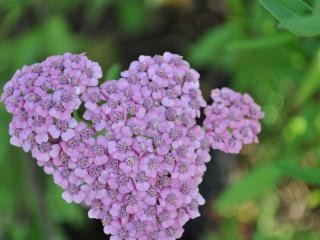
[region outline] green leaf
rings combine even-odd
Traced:
[[[302,0],[289,0],[291,1],[285,0],[259,0],[260,4],[268,11],[277,19],[281,22],[289,18],[303,15],[305,13],[312,12],[312,8]]]
[[[229,208],[233,208],[246,201],[262,197],[266,192],[274,188],[280,180],[282,176],[282,172],[272,163],[268,163],[264,165],[257,167],[253,169],[242,179],[238,182],[228,187],[219,197],[215,204],[218,211],[223,211]]]
[[[287,43],[296,39],[296,37],[291,34],[287,33],[277,33],[277,34],[250,39],[241,40],[233,42],[228,45],[227,46],[227,50],[249,50],[254,49],[252,50],[259,49],[263,49],[272,47],[276,47]]]
[[[313,36],[319,34],[320,34],[320,13],[316,14],[315,14],[303,17],[296,17],[288,19],[283,20],[280,25],[286,28],[290,31],[298,35],[305,36]]]
[[[278,3],[287,8],[300,15],[311,13],[313,12],[313,11],[312,7],[303,0],[289,0],[291,1],[285,0],[277,0]]]
[[[307,4],[301,0],[293,0],[289,1],[285,0],[259,0],[262,6],[272,14],[280,23],[280,27],[283,27],[294,33],[298,35],[305,36],[312,36],[320,33],[320,14],[313,14],[313,9]]]
[[[239,35],[239,26],[236,24],[227,24],[217,27],[215,27],[207,32],[198,39],[192,46],[189,52],[189,56],[188,58],[193,64],[198,66],[203,65],[207,65],[211,64],[212,60],[217,58],[217,59],[222,57],[225,50],[226,45],[235,39],[237,39]]]
[[[280,162],[276,165],[278,165],[280,170],[281,170],[283,175],[294,178],[295,179],[301,180],[308,184],[313,184],[317,185],[320,184],[320,180],[319,176],[320,172],[320,169],[312,168],[307,168],[302,166],[298,163],[294,162]]]
[[[121,65],[119,64],[113,64],[109,69],[106,74],[105,80],[114,80],[119,78],[120,76],[121,69]]]
[[[308,70],[306,73],[305,78],[301,81],[301,85],[298,90],[295,100],[295,104],[296,106],[300,106],[302,105],[317,92],[320,88],[320,49],[315,53],[313,61]]]

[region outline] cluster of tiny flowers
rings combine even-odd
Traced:
[[[262,119],[264,115],[260,108],[248,94],[243,94],[243,95],[228,88],[224,88],[211,90],[211,97],[213,100],[213,104],[206,107],[204,112],[206,116],[204,122],[204,126],[208,140],[212,148],[228,153],[239,153],[242,148],[245,144],[257,143],[258,141],[257,135],[259,134],[261,130],[260,119]]]
[[[205,171],[205,162],[209,161],[208,146],[204,138],[205,134],[201,127],[196,124],[196,119],[200,114],[200,108],[206,105],[199,88],[199,74],[177,55],[166,53],[162,56],[149,57],[142,56],[131,64],[129,70],[122,72],[120,80],[107,82],[99,87],[98,80],[102,74],[99,66],[82,55],[67,54],[48,58],[42,63],[24,67],[16,72],[11,81],[6,84],[1,99],[5,104],[7,109],[13,116],[10,126],[11,144],[22,147],[26,152],[30,152],[40,166],[44,167],[45,172],[53,175],[55,183],[64,189],[62,196],[66,201],[84,204],[89,208],[89,217],[102,220],[105,232],[112,235],[110,239],[177,239],[183,234],[183,226],[189,219],[199,216],[198,206],[205,203],[197,188]],[[77,122],[72,113],[79,108],[83,101],[85,110],[84,121]]]
[[[101,78],[102,74],[100,67],[97,63],[90,61],[84,54],[76,55],[67,53],[62,56],[54,56],[47,58],[44,62],[28,66],[24,66],[21,70],[17,70],[12,79],[5,84],[3,94],[1,100],[6,106],[7,111],[12,114],[12,120],[9,127],[9,132],[11,137],[10,141],[14,146],[22,147],[24,151],[31,152],[33,157],[37,159],[39,165],[44,166],[54,165],[53,161],[56,163],[63,151],[61,143],[66,142],[74,138],[79,128],[78,123],[72,116],[73,111],[79,108],[81,104],[80,95],[86,92],[89,87],[98,85],[98,78]]]
[[[242,145],[258,141],[256,136],[260,131],[259,119],[264,115],[249,95],[236,93],[226,88],[212,91],[213,104],[207,108],[199,87],[199,75],[181,56],[169,53],[153,56],[140,56],[138,60],[131,63],[127,71],[122,72],[119,80],[108,81],[99,86],[99,80],[102,76],[101,69],[97,63],[91,61],[83,54],[76,55],[67,53],[62,56],[54,56],[47,58],[44,62],[24,67],[16,72],[13,77],[5,86],[1,100],[6,106],[7,111],[13,115],[9,128],[11,144],[23,148],[25,152],[30,152],[47,174],[53,175],[54,182],[64,190],[62,197],[69,203],[74,202],[84,205],[89,209],[88,217],[102,220],[105,234],[110,234],[112,240],[127,239],[176,239],[181,237],[184,225],[188,220],[199,216],[199,208],[204,202],[198,188],[206,168],[205,164],[210,160],[209,147],[227,152],[239,152]],[[195,122],[200,116],[200,109],[205,107],[206,118],[203,128]],[[81,121],[76,113],[79,109],[84,111]]]
[[[208,149],[209,145],[204,143],[205,132],[196,123],[196,119],[200,114],[200,108],[206,106],[199,87],[199,74],[188,65],[180,56],[166,53],[162,56],[141,56],[138,61],[132,62],[128,70],[121,73],[121,79],[112,81],[108,81],[84,96],[84,100],[91,99],[85,104],[86,110],[83,116],[86,121],[90,121],[96,132],[103,132],[92,146],[95,151],[94,163],[102,168],[99,176],[93,184],[91,195],[86,200],[86,204],[90,205],[89,217],[103,220],[105,233],[112,235],[111,239],[175,239],[181,237],[183,230],[183,226],[188,220],[199,216],[198,206],[205,203],[199,192],[198,186],[202,179],[205,169],[205,162],[210,160]],[[101,98],[92,98],[92,94]]]

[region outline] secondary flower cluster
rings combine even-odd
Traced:
[[[44,167],[45,172],[53,175],[55,183],[64,189],[62,196],[67,202],[81,203],[89,208],[88,217],[102,220],[105,233],[111,235],[111,239],[177,239],[183,234],[183,226],[188,220],[199,216],[198,206],[205,203],[199,192],[198,186],[206,169],[205,163],[210,160],[209,150],[210,146],[228,152],[238,152],[243,144],[255,142],[260,129],[259,120],[263,115],[258,107],[248,95],[242,95],[226,89],[212,91],[214,103],[207,107],[199,88],[199,74],[188,65],[180,56],[169,53],[153,56],[140,56],[138,61],[132,62],[128,70],[121,73],[121,79],[106,82],[98,87],[98,81],[102,76],[101,70],[98,64],[89,60],[84,54],[76,55],[67,53],[62,56],[49,57],[42,63],[24,67],[16,72],[13,77],[5,86],[1,101],[5,103],[7,109],[13,116],[9,129],[12,144],[32,153],[40,166]],[[196,123],[201,107],[205,107],[206,118],[204,130]],[[83,120],[75,119],[79,109],[84,111]]]
[[[212,105],[206,107],[204,112],[206,116],[204,123],[205,130],[212,148],[223,151],[227,153],[239,153],[244,144],[258,143],[257,135],[261,132],[261,126],[259,120],[263,118],[264,115],[260,108],[248,94],[240,94],[228,88],[223,88],[221,89],[216,89],[212,90],[211,95],[213,101]]]
[[[97,86],[98,80],[102,75],[100,67],[98,64],[87,59],[86,55],[74,55],[67,53],[62,56],[54,56],[47,58],[44,62],[30,66],[24,66],[21,70],[17,70],[12,79],[5,84],[1,101],[5,103],[7,111],[11,113],[13,117],[9,127],[9,131],[11,136],[10,140],[13,145],[21,147],[27,152],[31,151],[33,156],[42,164],[47,163],[54,158],[58,158],[61,148],[60,142],[66,142],[72,139],[75,135],[78,123],[72,116],[72,112],[80,107],[81,102],[80,95],[87,91],[88,86]]]

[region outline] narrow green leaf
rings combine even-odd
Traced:
[[[288,33],[277,33],[277,34],[250,39],[241,40],[233,42],[228,45],[227,46],[227,50],[242,50],[259,49],[263,49],[273,47],[277,47],[277,46],[285,44],[297,38],[293,35]]]
[[[319,49],[314,56],[314,59],[307,72],[304,79],[301,81],[301,85],[298,90],[295,100],[295,104],[296,106],[300,106],[302,105],[320,89],[320,49]]]
[[[221,55],[225,49],[226,44],[230,43],[232,40],[236,39],[239,32],[239,26],[235,24],[226,24],[221,26],[213,28],[207,32],[196,41],[191,48],[189,53],[189,57],[188,57],[193,64],[198,66],[201,65],[210,64],[212,59],[221,57]]]
[[[282,176],[282,172],[273,163],[269,163],[251,170],[243,179],[236,183],[228,187],[220,196],[216,202],[216,207],[218,211],[222,211],[226,209],[235,207],[244,202],[250,200],[255,199],[261,197],[268,191],[274,188],[280,180]]]
[[[293,0],[289,1],[285,0],[259,0],[262,6],[267,10],[280,22],[280,26],[285,28],[294,33],[298,35],[305,36],[312,36],[320,33],[320,27],[319,23],[320,21],[320,14],[313,14],[313,9],[307,4],[301,0]]]
[[[282,21],[280,25],[286,28],[290,31],[298,35],[305,36],[313,36],[319,34],[320,34],[320,13],[316,14],[315,14],[303,17],[296,17],[288,19]]]
[[[276,165],[278,165],[280,170],[281,170],[283,175],[296,179],[304,181],[305,183],[312,184],[316,184],[316,185],[320,184],[320,180],[319,176],[320,172],[320,169],[302,167],[299,163],[293,162],[280,162]]]
[[[311,13],[312,13],[313,10],[312,7],[303,0],[289,0],[291,1],[285,0],[277,0],[278,3],[286,7],[296,13],[300,15]]]
[[[276,18],[280,21],[284,19],[296,16],[301,16],[303,15],[312,13],[313,10],[311,6],[308,5],[308,4],[301,0],[289,0],[291,1],[285,0],[259,0],[260,4],[267,10]]]
[[[299,16],[299,12],[297,12],[297,9],[304,8],[306,8],[299,4],[299,6],[297,5],[294,7],[291,6],[286,4],[285,5],[283,1],[271,0],[259,0],[260,4],[268,11],[278,20],[281,22],[286,19],[293,17]],[[294,0],[296,1],[290,0],[292,1],[286,1],[287,3],[290,2],[301,2]]]
[[[109,69],[107,72],[105,80],[114,80],[119,78],[120,76],[121,69],[121,65],[119,64],[113,64]]]

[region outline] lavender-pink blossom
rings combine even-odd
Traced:
[[[105,234],[111,234],[111,239],[176,239],[182,236],[184,223],[199,216],[199,205],[204,205],[204,200],[200,194],[198,186],[206,169],[205,165],[210,159],[209,150],[210,146],[228,152],[238,152],[243,144],[247,144],[258,141],[256,136],[260,131],[259,119],[264,115],[249,95],[242,95],[226,89],[212,91],[213,104],[207,108],[199,87],[199,74],[180,56],[166,52],[162,55],[151,56],[140,56],[138,60],[131,63],[129,69],[121,73],[120,79],[106,82],[98,86],[102,73],[99,65],[91,61],[83,54],[73,54],[67,53],[61,56],[53,56],[40,63],[24,67],[16,72],[13,77],[5,86],[1,100],[13,117],[9,127],[10,143],[31,153],[46,173],[53,175],[54,182],[64,190],[62,196],[65,201],[84,204],[89,209],[88,217],[102,220]],[[203,128],[196,123],[202,107],[205,107],[206,119]],[[80,120],[77,112],[82,103],[85,111]]]
[[[214,89],[211,93],[211,98],[213,99],[213,103],[205,108],[205,113],[206,117],[204,121],[204,125],[211,147],[228,153],[239,153],[242,148],[245,144],[257,143],[258,141],[257,135],[259,134],[261,130],[260,119],[262,119],[264,115],[260,108],[248,94],[241,94],[228,88],[224,88],[220,89]]]
[[[176,209],[185,209],[185,217],[192,218],[199,215],[194,213],[195,209],[189,211],[191,202],[198,205],[204,203],[199,191],[197,178],[201,178],[205,167],[200,168],[199,164],[205,165],[206,159],[197,163],[197,154],[196,150],[201,148],[200,140],[205,136],[204,131],[200,128],[194,132],[196,124],[195,120],[200,114],[200,108],[206,105],[199,88],[199,76],[180,56],[166,53],[162,56],[142,56],[131,64],[128,70],[121,73],[121,78],[116,81],[108,81],[100,87],[99,98],[100,106],[85,105],[86,109],[84,116],[86,120],[91,121],[96,130],[104,129],[112,134],[112,139],[106,139],[107,144],[105,151],[107,155],[112,168],[106,169],[98,180],[102,183],[107,183],[106,188],[115,191],[115,198],[124,200],[113,200],[110,205],[110,197],[102,197],[100,201],[109,203],[102,206],[105,212],[109,212],[112,216],[104,228],[106,233],[113,235],[114,239],[123,239],[124,235],[128,239],[147,239],[151,236],[156,236],[160,239],[174,239],[181,236],[185,220],[181,221]],[[181,185],[189,187],[188,191],[176,186],[178,181]],[[135,227],[137,222],[148,227],[143,229]],[[99,217],[94,213],[94,218],[99,218],[103,221],[103,214]],[[99,113],[98,122],[94,116]],[[90,213],[97,211],[91,208]],[[191,197],[183,198],[183,194]],[[188,184],[191,182],[197,182],[197,184]],[[168,161],[169,155],[173,159]]]

